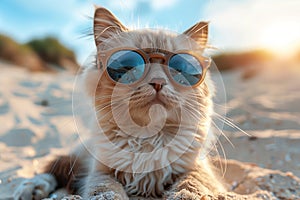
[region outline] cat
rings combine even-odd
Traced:
[[[214,87],[207,69],[210,64],[210,59],[202,55],[207,45],[208,35],[208,22],[199,22],[181,34],[177,34],[166,31],[150,29],[140,30],[131,30],[126,27],[108,10],[102,7],[96,7],[94,17],[94,37],[97,50],[97,56],[95,65],[84,68],[81,77],[85,86],[86,93],[92,101],[95,110],[98,128],[94,128],[95,135],[86,143],[85,148],[80,147],[69,155],[60,157],[47,165],[43,174],[39,175],[30,181],[33,186],[20,188],[15,194],[15,199],[41,199],[46,196],[56,188],[66,187],[70,193],[81,195],[85,200],[106,199],[152,198],[175,199],[199,199],[206,195],[213,195],[227,191],[211,162],[209,156],[204,157],[207,143],[213,109],[212,99],[214,91]]]

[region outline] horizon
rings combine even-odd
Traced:
[[[182,0],[168,0],[161,2],[158,0],[149,1],[145,0],[127,0],[115,1],[93,0],[67,0],[62,2],[57,0],[47,0],[40,2],[36,2],[32,0],[2,0],[0,10],[0,34],[8,35],[18,42],[25,43],[32,39],[50,36],[56,37],[61,43],[75,52],[78,61],[81,65],[95,49],[93,38],[84,36],[92,30],[92,21],[90,17],[93,17],[94,4],[100,5],[108,9],[115,14],[120,21],[125,25],[129,27],[139,27],[143,28],[150,27],[160,27],[180,33],[192,26],[199,21],[210,21],[210,31],[209,40],[211,45],[218,48],[217,52],[238,51],[247,51],[255,49],[261,49],[266,50],[279,56],[288,56],[300,51],[300,15],[297,8],[300,8],[300,2],[296,0],[291,0],[288,2],[266,0],[262,1],[258,0],[250,0],[234,1],[222,0],[216,1],[192,0],[187,3]]]

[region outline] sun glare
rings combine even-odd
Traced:
[[[265,48],[277,54],[283,55],[284,56],[289,55],[294,53],[294,51],[299,50],[296,48],[300,48],[300,28],[299,24],[295,23],[287,22],[277,22],[268,26],[263,30],[262,31],[260,39],[260,43],[264,49]]]

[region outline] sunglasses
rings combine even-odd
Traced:
[[[106,67],[106,73],[113,82],[129,85],[135,84],[144,78],[148,72],[150,67],[149,63],[153,63],[158,60],[160,60],[159,64],[163,64],[164,68],[163,68],[169,79],[175,84],[187,87],[195,87],[199,85],[203,82],[206,73],[211,61],[209,58],[194,54],[189,51],[183,51],[174,53],[162,50],[154,49],[137,49],[124,48],[120,49],[115,49],[108,51],[99,53],[98,56],[100,62],[98,62],[98,68],[102,69],[104,63]]]

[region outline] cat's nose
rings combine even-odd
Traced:
[[[166,80],[163,78],[154,78],[149,82],[149,86],[150,84],[157,92],[161,90],[164,85],[166,85]]]

